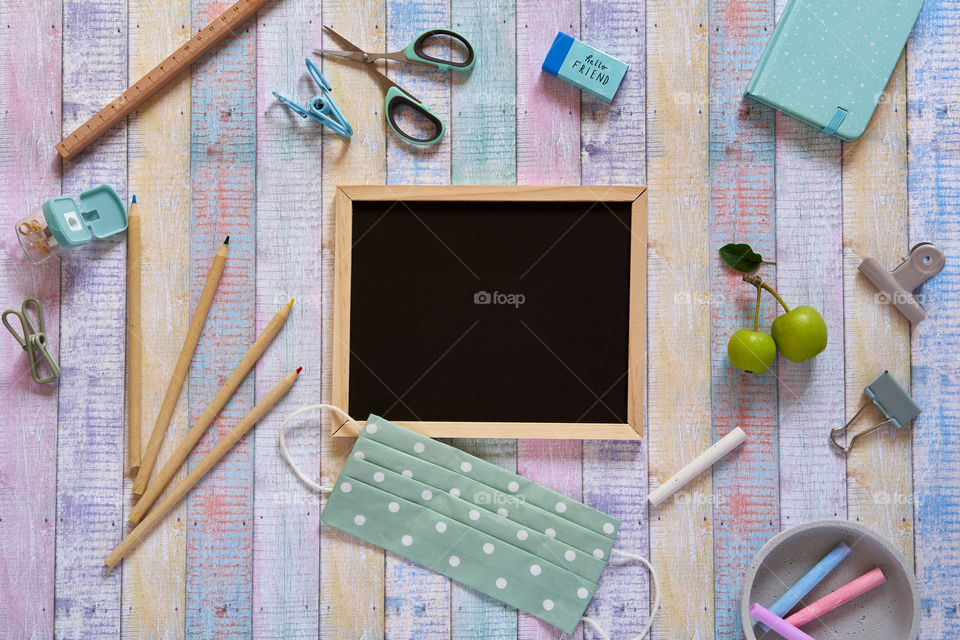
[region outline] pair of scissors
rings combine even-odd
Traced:
[[[368,65],[367,68],[386,89],[384,101],[384,112],[388,123],[397,135],[409,143],[421,146],[428,146],[437,143],[445,134],[445,126],[442,120],[433,113],[420,101],[373,67],[373,63],[378,60],[391,60],[432,66],[442,70],[471,71],[476,61],[474,49],[468,40],[457,32],[446,29],[432,29],[422,33],[404,49],[395,52],[381,53],[369,53],[355,45],[326,25],[324,29],[344,50],[317,49],[314,53],[339,57]],[[465,59],[461,61],[449,60],[428,55],[424,49],[431,39],[439,40],[448,37],[461,45],[465,51]],[[433,129],[432,133],[422,137],[403,131],[398,121],[398,111],[402,106],[411,109],[432,125]]]
[[[43,312],[41,304],[37,298],[28,298],[23,302],[20,313],[12,309],[3,312],[1,320],[3,324],[27,353],[32,379],[38,383],[49,383],[58,379],[61,372],[59,367],[46,345],[45,325]],[[11,325],[8,319],[10,315],[17,317],[21,323],[22,334],[17,332]],[[40,368],[41,359],[45,361],[50,370],[51,375],[45,378],[41,377]],[[36,319],[31,318],[31,309],[33,315]]]

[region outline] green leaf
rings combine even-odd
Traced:
[[[737,270],[744,273],[751,273],[756,271],[760,265],[764,262],[761,256],[757,253],[747,244],[738,243],[725,245],[719,249],[720,256],[728,265]]]

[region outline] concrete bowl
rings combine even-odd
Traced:
[[[886,579],[885,583],[802,627],[805,632],[818,640],[916,640],[919,633],[920,602],[913,570],[901,553],[888,542],[866,527],[846,521],[824,520],[807,523],[784,531],[773,538],[760,550],[746,574],[741,604],[741,619],[746,640],[779,640],[780,636],[772,631],[763,632],[749,614],[749,608],[754,602],[769,606],[842,540],[852,549],[850,555],[803,599],[796,609],[808,605],[876,567],[882,570]]]

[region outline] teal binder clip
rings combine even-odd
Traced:
[[[56,381],[59,377],[61,372],[59,367],[46,345],[45,324],[42,306],[37,298],[29,298],[23,302],[20,313],[12,309],[2,313],[2,322],[7,329],[14,337],[27,354],[32,378],[36,382],[42,384]],[[8,319],[10,315],[16,316],[21,323],[22,334],[17,332],[11,325]],[[41,361],[45,362],[51,374],[47,377],[41,377],[40,369]],[[31,318],[31,310],[36,319]]]
[[[63,248],[72,248],[89,243],[95,238],[104,238],[125,231],[128,223],[126,208],[114,189],[107,185],[101,185],[83,192],[79,198],[79,205],[70,196],[58,196],[45,201],[39,209],[16,223],[17,236],[24,251],[33,263],[38,264],[46,261],[59,254]]]
[[[342,113],[329,93],[333,90],[314,62],[308,58],[304,61],[311,76],[320,88],[321,94],[310,99],[308,103],[304,106],[292,101],[275,90],[272,94],[283,104],[299,115],[304,118],[310,117],[344,137],[351,137],[353,133],[352,127]]]

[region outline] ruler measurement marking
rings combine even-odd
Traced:
[[[232,31],[240,26],[270,0],[240,0],[221,14],[112,101],[57,144],[56,149],[64,159],[71,159],[83,151],[87,146],[114,126],[186,69]]]

